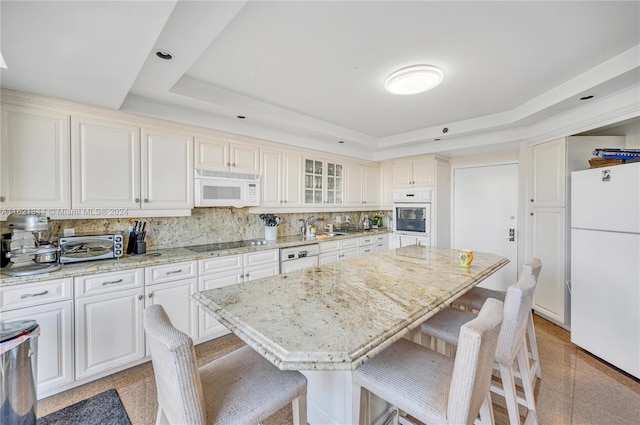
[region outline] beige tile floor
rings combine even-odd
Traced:
[[[535,315],[535,322],[541,360],[543,378],[537,382],[535,391],[539,423],[552,425],[569,424],[625,425],[640,424],[640,381],[606,364],[572,344],[567,331]],[[133,425],[154,424],[157,404],[152,366],[149,362],[42,400],[38,403],[38,415],[42,416],[112,388],[117,390]],[[200,364],[214,360],[243,345],[235,336],[230,335],[197,346],[196,350]],[[292,424],[291,410],[289,406],[265,421],[265,425]],[[494,395],[494,407],[497,425],[509,424],[503,400]]]

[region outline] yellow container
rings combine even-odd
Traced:
[[[470,267],[473,260],[473,251],[469,250],[458,250],[459,261],[459,265],[462,267]]]

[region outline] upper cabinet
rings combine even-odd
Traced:
[[[234,141],[221,137],[196,137],[195,142],[195,168],[213,171],[241,173],[257,175],[260,174],[260,148],[256,145]]]
[[[318,159],[304,158],[304,204],[318,206],[342,206],[344,193],[344,165],[335,161]]]
[[[189,209],[193,207],[193,186],[194,182],[193,163],[193,138],[188,135],[170,132],[165,129],[151,128],[142,128],[141,159],[141,187],[142,201],[141,208],[146,209]]]
[[[367,206],[378,207],[380,202],[379,193],[379,169],[375,167],[365,166],[354,163],[345,163],[345,180],[346,184],[345,193],[345,205],[350,206],[356,206],[360,207]]]
[[[69,114],[37,108],[3,104],[1,120],[2,130],[0,144],[0,206],[4,208],[70,208],[69,131]]]
[[[533,207],[565,207],[565,180],[566,144],[564,138],[545,143],[534,145],[531,151],[531,165],[533,176],[531,179],[531,195],[530,202]]]
[[[125,208],[134,210],[139,209],[189,209],[193,207],[193,137],[158,128],[146,128],[142,130],[134,123],[84,116],[73,116],[72,121],[71,141],[72,149],[72,172],[74,177],[72,184],[72,204],[74,208]]]
[[[385,209],[391,209],[393,202],[394,176],[394,168],[393,164],[383,164],[380,168],[379,175],[380,179],[380,183],[379,187],[380,191],[380,206]]]
[[[394,178],[394,186],[397,188],[409,188],[427,186],[433,185],[435,182],[435,159],[431,158],[425,158],[417,160],[406,159],[395,161],[393,170]]]
[[[261,162],[262,174],[261,178],[262,190],[262,206],[282,208],[298,207],[302,206],[302,154],[295,152],[284,152],[280,150],[262,149],[261,156],[262,160]]]

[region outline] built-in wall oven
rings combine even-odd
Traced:
[[[394,191],[394,199],[393,212],[394,216],[393,223],[396,240],[405,240],[399,246],[409,245],[417,243],[419,244],[430,245],[431,229],[431,208],[432,192],[427,189],[405,189]]]

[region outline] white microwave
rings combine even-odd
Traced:
[[[220,207],[224,206],[242,208],[240,207],[260,206],[260,181],[259,176],[247,175],[234,175],[230,173],[224,173],[224,177],[216,176],[212,174],[223,174],[221,173],[208,172],[203,170],[196,170],[195,175],[195,207]]]

